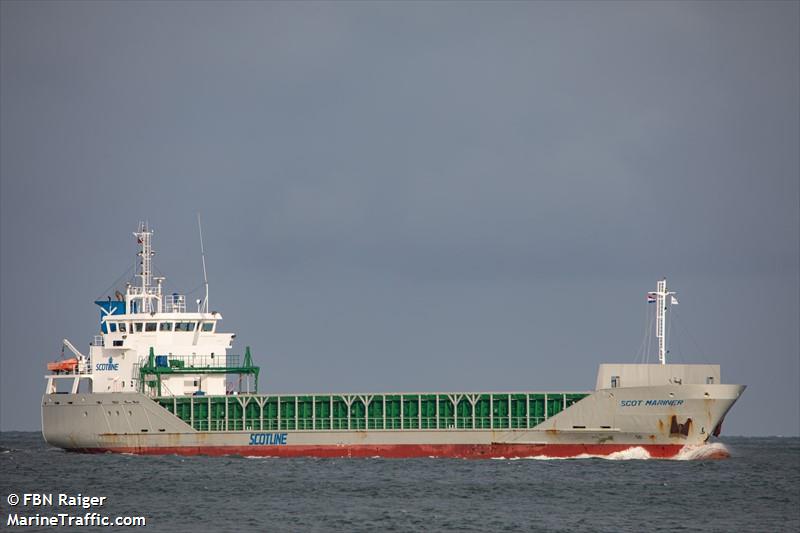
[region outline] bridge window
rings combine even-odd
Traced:
[[[126,331],[126,324],[124,323],[119,323],[119,331],[125,333]]]
[[[180,331],[189,332],[194,331],[195,327],[195,323],[193,322],[178,322],[175,326],[175,331]]]
[[[162,322],[159,327],[160,331],[172,331],[172,323],[170,322]]]
[[[214,323],[212,322],[206,322],[202,324],[202,331],[207,332],[209,332],[213,331]]]
[[[116,332],[117,330],[117,324],[115,323],[109,323],[109,331],[112,332]]]
[[[156,331],[157,324],[154,322],[147,322],[145,325],[145,331],[149,332],[153,332]]]
[[[135,331],[138,332],[142,332],[143,327],[143,323],[141,322],[136,322],[135,325]]]

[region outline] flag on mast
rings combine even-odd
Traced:
[[[671,296],[671,305],[677,305],[679,304],[678,300],[675,296]]]
[[[655,303],[656,301],[657,293],[655,292],[648,292],[647,295],[647,303]]]

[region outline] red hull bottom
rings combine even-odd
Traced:
[[[415,458],[426,457],[479,459],[502,458],[573,458],[587,456],[611,456],[630,450],[638,453],[633,454],[633,458],[648,458],[639,450],[644,450],[652,458],[675,458],[684,447],[680,445],[588,444],[500,444],[482,445],[460,444],[436,445],[407,445],[352,445],[346,446],[326,445],[240,446],[130,447],[96,448],[74,450],[83,452],[96,453],[112,452],[151,455],[164,454],[222,456],[226,455],[276,457],[303,457],[336,458],[348,457]],[[722,458],[707,456],[703,458]]]

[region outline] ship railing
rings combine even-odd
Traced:
[[[240,375],[239,383],[240,389],[243,385],[248,393],[258,391],[258,381],[259,367],[252,364],[252,357],[247,346],[243,361],[240,362],[240,356],[231,354],[175,355],[156,355],[152,348],[148,357],[134,364],[134,374],[138,376],[137,386],[140,391],[153,396],[160,396],[164,395],[163,386],[163,377],[171,375],[215,374]],[[241,379],[243,375],[247,379]]]
[[[92,370],[91,360],[89,357],[85,357],[84,359],[79,362],[77,369],[77,374],[90,374]]]
[[[166,313],[172,312],[177,313],[182,313],[186,312],[186,300],[185,295],[174,293],[164,297],[163,304],[163,311]]]
[[[92,340],[90,344],[92,346],[96,346],[103,347],[104,345],[104,337],[101,335],[95,335]]]
[[[197,355],[171,355],[156,355],[156,367],[168,367],[174,369],[188,369],[192,368],[201,369],[228,368],[235,367],[239,367],[240,355],[219,354]]]

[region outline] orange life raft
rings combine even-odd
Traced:
[[[47,364],[47,368],[49,371],[60,372],[64,372],[73,371],[77,368],[78,362],[77,358],[72,358],[63,360],[51,362]]]

